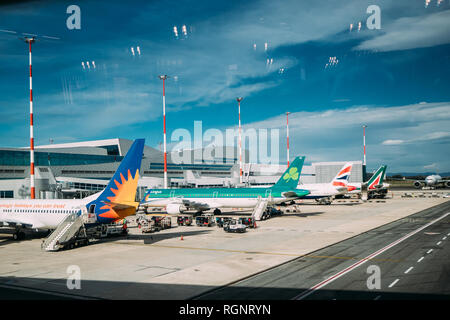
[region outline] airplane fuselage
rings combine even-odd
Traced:
[[[168,205],[177,201],[188,203],[190,202],[204,205],[205,208],[233,208],[237,207],[248,208],[252,208],[258,203],[259,199],[268,199],[268,204],[275,204],[291,200],[306,195],[307,191],[298,189],[292,190],[277,188],[200,188],[196,189],[156,189],[148,190],[142,202],[145,206],[154,207],[160,207]],[[292,196],[284,196],[285,192],[292,192]]]
[[[441,183],[442,179],[443,178],[439,175],[430,175],[425,178],[425,184],[428,186],[434,186],[440,183]]]
[[[334,186],[330,183],[314,183],[310,184],[299,184],[298,187],[300,189],[305,189],[310,191],[310,194],[307,195],[302,198],[304,199],[315,199],[334,196],[336,195],[343,194],[347,192],[347,188],[345,187],[340,187]]]
[[[0,200],[0,221],[7,221],[21,225],[26,225],[31,228],[36,229],[54,229],[70,214],[79,212],[85,204],[82,200],[76,199],[61,200],[59,199],[33,200],[28,199],[18,200]]]

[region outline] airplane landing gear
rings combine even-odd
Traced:
[[[17,241],[19,240],[23,240],[25,237],[25,233],[23,231],[17,230],[16,231],[13,235],[13,239]]]

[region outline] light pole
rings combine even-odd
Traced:
[[[244,99],[241,97],[239,97],[236,99],[238,103],[239,122],[239,150],[240,166],[239,164],[240,170],[240,182],[242,185],[243,181],[243,177],[242,162],[242,153],[241,128],[241,123],[240,106],[240,102]]]
[[[290,113],[291,112],[286,112],[287,120],[287,164],[288,168],[290,165],[290,161],[289,146],[289,127],[288,116]]]
[[[163,81],[163,124],[164,136],[163,140],[164,158],[164,189],[167,189],[168,185],[167,178],[167,158],[166,139],[166,122],[165,103],[165,80],[169,77],[166,75],[158,75],[159,79]]]
[[[32,44],[36,41],[35,37],[24,37],[23,40],[29,44],[29,72],[30,94],[30,187],[31,193],[30,195],[31,199],[35,199],[35,182],[34,149],[34,132],[33,125],[34,127],[33,120],[33,105],[32,82]]]
[[[365,130],[367,126],[368,125],[364,125],[362,126],[363,128],[363,181],[365,181],[366,177],[366,143],[365,134]]]

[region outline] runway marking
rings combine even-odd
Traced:
[[[428,254],[432,252],[434,250],[432,249],[428,250],[426,253]]]
[[[358,260],[358,257],[335,256],[319,255],[302,255],[290,253],[267,252],[261,251],[256,251],[234,250],[230,249],[210,248],[193,247],[181,246],[161,245],[155,244],[151,244],[151,246],[165,248],[179,249],[200,250],[213,251],[233,253],[258,254],[273,255],[292,256],[300,258],[336,259],[351,260]],[[400,262],[403,260],[395,259],[373,259],[373,261],[386,262]]]
[[[443,242],[441,241],[440,241],[435,244],[439,245]]]
[[[421,227],[413,231],[408,234],[373,253],[350,266],[333,275],[322,281],[310,288],[304,291],[291,299],[296,300],[300,300],[305,298],[311,294],[315,291],[323,287],[344,275],[368,261],[379,255],[389,249],[402,242],[412,236],[423,230],[429,226],[437,222],[450,215],[450,212],[447,213]]]
[[[393,281],[388,287],[389,288],[393,287],[399,280],[400,279],[397,279]]]
[[[413,268],[414,267],[411,267],[407,269],[404,273],[406,274],[410,272]]]
[[[424,258],[424,256],[423,256],[416,262],[421,262]]]

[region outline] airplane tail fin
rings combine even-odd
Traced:
[[[386,165],[382,165],[369,180],[367,183],[367,189],[370,190],[375,189],[378,187],[376,186],[381,186],[383,183],[387,166]]]
[[[337,174],[331,182],[333,186],[338,187],[347,187],[349,178],[351,174],[352,167],[352,163],[346,163]]]
[[[87,204],[89,212],[97,214],[97,220],[101,223],[107,223],[122,219],[127,216],[134,213],[139,203],[135,201],[136,194],[142,158],[145,139],[136,139],[123,159],[115,173],[102,193],[93,201]]]
[[[274,186],[272,187],[285,187],[289,188],[294,189],[297,187],[302,169],[304,162],[305,157],[303,156],[301,157],[296,157]]]

